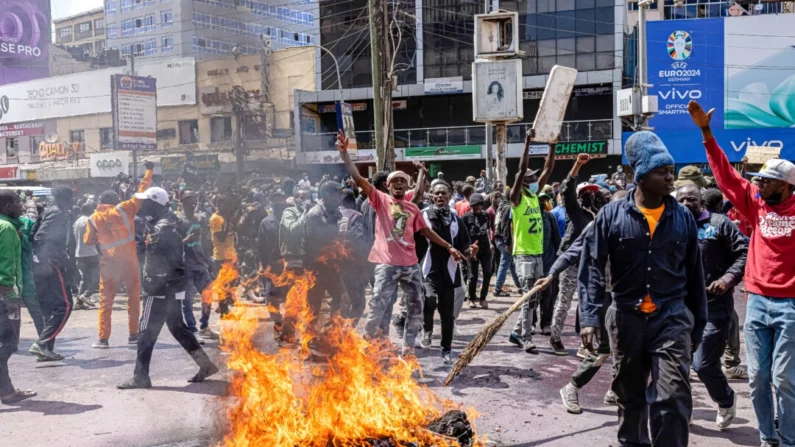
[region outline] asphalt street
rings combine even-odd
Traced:
[[[0,406],[0,446],[115,447],[200,447],[216,444],[223,430],[223,412],[228,384],[224,372],[201,384],[190,384],[185,380],[195,373],[196,366],[164,327],[151,364],[152,390],[118,391],[114,385],[132,376],[136,348],[127,344],[125,296],[118,296],[113,315],[113,331],[110,350],[91,349],[96,337],[97,310],[75,311],[57,343],[56,350],[67,357],[64,362],[40,364],[27,351],[35,336],[34,326],[23,309],[21,352],[11,358],[10,369],[16,387],[38,391],[38,397],[12,406]],[[571,352],[567,357],[554,356],[548,346],[548,337],[536,336],[534,340],[541,350],[539,355],[527,354],[508,342],[507,336],[516,316],[512,317],[495,339],[450,388],[441,385],[449,370],[441,362],[437,333],[432,349],[419,351],[423,374],[422,381],[443,396],[463,405],[476,408],[481,415],[476,422],[479,434],[487,437],[490,445],[523,447],[536,446],[616,446],[616,408],[604,405],[602,400],[610,381],[610,367],[606,365],[579,396],[584,414],[571,416],[562,406],[559,389],[568,382],[579,361],[575,354],[577,344],[572,310],[564,336],[564,342]],[[719,431],[715,424],[716,406],[709,398],[702,384],[693,376],[694,401],[695,405],[690,446],[760,445],[746,381],[731,381],[738,396],[738,412],[735,424],[725,431]],[[459,352],[474,335],[514,301],[515,297],[491,299],[491,309],[463,310],[458,324],[461,335],[455,339],[454,350]],[[212,359],[222,364],[224,360],[216,345],[208,343],[204,346]],[[745,301],[738,295],[734,301],[743,322]],[[266,323],[262,333],[269,340],[270,324]]]

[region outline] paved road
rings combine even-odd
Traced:
[[[73,314],[58,343],[57,350],[68,357],[64,362],[47,366],[37,363],[27,352],[35,333],[29,318],[23,321],[21,353],[11,358],[11,373],[17,387],[36,389],[38,398],[13,406],[0,406],[1,445],[18,446],[101,447],[203,447],[218,439],[219,417],[227,384],[223,373],[202,384],[187,384],[186,379],[196,372],[193,362],[164,328],[154,354],[151,370],[154,389],[139,391],[117,391],[113,385],[131,377],[136,348],[126,345],[126,311],[121,307],[125,297],[119,297],[114,314],[111,350],[97,350],[89,348],[96,336],[96,310],[78,311]],[[508,332],[514,320],[514,316],[469,369],[449,389],[440,385],[448,371],[441,362],[437,338],[432,349],[420,353],[425,381],[443,396],[478,409],[482,414],[477,422],[478,430],[496,445],[524,447],[535,446],[616,446],[616,411],[601,402],[611,377],[609,367],[605,367],[581,394],[582,415],[569,415],[562,406],[558,391],[569,380],[579,361],[572,348],[570,357],[555,357],[547,347],[547,337],[536,337],[542,354],[535,356],[526,354],[506,341]],[[716,408],[707,395],[702,384],[694,379],[695,408],[691,439],[692,446],[760,445],[746,382],[734,381],[732,385],[738,393],[738,422],[725,432],[718,431],[714,423]],[[462,336],[455,340],[454,349],[460,351],[482,327],[510,305],[512,298],[497,298],[489,310],[463,310],[459,324]],[[577,347],[573,326],[568,326],[563,341],[571,348]],[[216,346],[207,344],[212,360],[223,361]],[[736,299],[738,310],[744,317],[744,301]]]

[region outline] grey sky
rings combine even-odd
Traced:
[[[103,0],[51,0],[51,11],[52,19],[56,19],[77,14],[81,12],[86,11],[100,7],[103,5]]]

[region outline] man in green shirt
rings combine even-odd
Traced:
[[[9,376],[8,361],[11,355],[17,351],[20,331],[20,294],[23,288],[22,253],[21,235],[20,230],[22,225],[19,219],[22,213],[22,207],[19,198],[13,191],[0,191],[0,247],[4,247],[0,252],[0,403],[5,404],[12,404],[36,395],[34,392],[15,389]]]
[[[525,292],[531,289],[534,283],[543,276],[543,218],[537,195],[546,184],[553,170],[555,161],[554,142],[550,145],[543,172],[538,176],[539,170],[528,171],[529,158],[528,150],[534,134],[531,129],[527,135],[524,150],[520,160],[519,170],[510,193],[513,221],[513,254],[517,273],[521,283],[519,287]],[[522,306],[518,320],[509,338],[511,342],[523,348],[526,353],[538,354],[538,350],[531,340],[531,332],[534,324],[533,311],[538,304],[540,295],[536,294]]]

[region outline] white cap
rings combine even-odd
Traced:
[[[771,159],[764,164],[759,172],[755,173],[748,173],[749,176],[757,176],[770,179],[779,180],[795,186],[795,164],[783,159]]]
[[[404,172],[402,171],[394,171],[389,174],[387,180],[387,184],[389,184],[394,178],[398,178],[398,177],[402,178],[408,183],[410,183],[410,176]]]
[[[595,193],[599,191],[599,187],[598,185],[587,182],[583,182],[578,185],[576,189],[577,194],[579,195],[582,191],[586,190],[590,190],[594,192]]]
[[[147,199],[152,200],[157,203],[164,206],[169,202],[169,198],[168,194],[164,189],[157,187],[151,187],[142,193],[136,193],[135,197],[142,200],[146,200]]]

